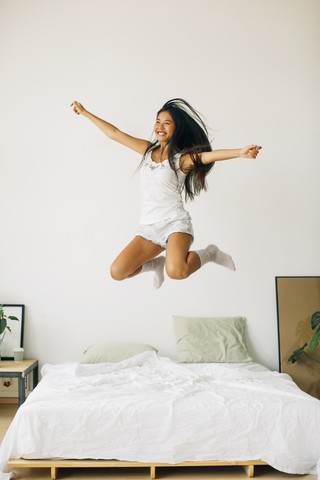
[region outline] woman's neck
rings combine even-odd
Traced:
[[[164,159],[162,158],[167,158],[168,156],[168,144],[166,143],[164,144],[160,144],[160,160]]]

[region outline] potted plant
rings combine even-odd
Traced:
[[[7,330],[9,330],[9,332],[11,332],[11,328],[10,327],[7,323],[7,319],[18,321],[20,320],[17,317],[13,316],[9,316],[5,315],[4,309],[4,305],[0,305],[0,361],[1,359],[1,345],[3,341]]]
[[[313,336],[310,341],[309,346],[309,352],[313,352],[318,345],[320,340],[320,311],[317,311],[312,315],[311,320],[311,326],[312,330],[316,329],[316,330]],[[320,361],[315,358],[305,351],[306,346],[307,347],[308,343],[306,342],[303,346],[293,352],[293,353],[288,360],[288,362],[292,362],[294,364],[299,356],[303,354],[304,354],[310,358],[314,361],[318,363],[320,363]]]

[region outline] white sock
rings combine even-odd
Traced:
[[[153,271],[155,272],[154,277],[154,285],[156,289],[160,288],[164,280],[164,272],[165,258],[164,256],[160,256],[155,258],[148,261],[142,265],[142,268],[141,273],[149,271]]]
[[[234,263],[231,256],[223,252],[216,246],[211,244],[204,249],[194,252],[198,254],[201,264],[201,268],[205,264],[209,262],[213,262],[226,267],[234,271],[236,270]]]

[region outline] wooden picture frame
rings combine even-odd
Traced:
[[[297,277],[276,277],[277,312],[278,322],[279,358],[279,371],[290,375],[297,385],[305,392],[315,397],[320,399],[320,363],[315,362],[305,354],[300,355],[294,363],[288,361],[292,354],[307,342],[309,347],[309,343],[315,332],[311,327],[311,317],[316,311],[320,311],[320,276],[307,277],[303,276]],[[320,345],[312,353],[307,346],[305,352],[311,355],[320,362]]]

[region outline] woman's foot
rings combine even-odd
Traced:
[[[234,271],[236,270],[235,265],[231,256],[220,250],[216,245],[210,244],[204,249],[198,251],[194,251],[198,254],[202,266],[209,262],[213,262],[220,265],[224,266]]]

